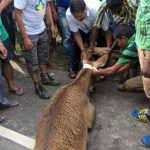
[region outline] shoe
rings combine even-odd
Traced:
[[[41,84],[42,83],[34,83],[35,85],[35,91],[38,96],[42,99],[49,99],[50,97],[50,95],[47,91]]]
[[[4,104],[0,104],[0,109],[2,109],[2,110],[14,107],[18,106],[19,104],[17,101],[9,100],[10,102],[11,103],[6,105]]]
[[[138,110],[140,111],[136,110],[136,109],[130,112],[130,117],[136,120],[141,121],[146,123],[150,123],[150,114],[148,113],[149,111],[149,109],[145,108],[147,109]]]
[[[47,74],[41,74],[41,81],[43,85],[49,85],[56,86],[60,85],[60,82],[53,78],[54,74],[50,74],[46,73]]]
[[[68,71],[68,76],[72,79],[76,78],[76,74],[75,71],[73,71],[70,67]]]
[[[55,86],[61,85],[60,84],[60,82],[58,80],[54,79],[54,74],[53,73],[49,74],[47,72],[47,75],[50,81],[50,85]]]
[[[141,145],[146,146],[144,147],[150,148],[150,135],[146,135],[148,136],[143,136],[140,141]]]
[[[15,107],[19,105],[20,104],[16,101],[11,101],[11,104],[9,105],[10,109],[11,107]]]
[[[6,120],[5,117],[1,116],[0,117],[0,123],[2,123]]]

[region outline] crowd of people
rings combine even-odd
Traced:
[[[0,52],[1,60],[0,89],[0,108],[6,108],[18,106],[18,102],[6,99],[3,94],[3,88],[1,80],[1,75],[4,76],[8,85],[9,91],[19,96],[25,93],[23,89],[16,86],[13,80],[13,71],[10,62],[11,56],[15,56],[16,42],[16,38],[22,49],[28,72],[32,79],[35,89],[36,94],[42,99],[47,99],[51,96],[44,87],[43,85],[59,86],[60,82],[55,79],[48,71],[47,67],[49,60],[50,46],[55,43],[56,33],[57,28],[62,38],[62,42],[68,61],[68,76],[73,79],[76,77],[79,67],[80,62],[84,60],[88,61],[93,59],[93,55],[94,47],[107,47],[109,50],[110,56],[116,49],[119,50],[119,54],[115,60],[114,64],[110,66],[92,71],[94,76],[105,76],[123,73],[133,70],[140,64],[140,73],[136,73],[131,78],[127,78],[121,82],[118,89],[122,91],[123,90],[135,92],[145,91],[147,98],[150,99],[150,68],[149,70],[150,62],[150,23],[149,21],[150,17],[149,13],[150,4],[150,0],[29,0],[0,0],[0,11],[1,15],[0,22]],[[129,115],[134,119],[149,123],[150,123],[150,108],[145,108],[140,110],[132,110]],[[149,136],[145,136],[140,140],[141,144],[147,147],[150,147],[150,134]],[[5,117],[0,117],[0,122],[4,121]]]

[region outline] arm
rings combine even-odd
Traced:
[[[7,55],[7,50],[4,46],[2,42],[0,40],[0,55],[1,59],[5,59]]]
[[[74,37],[75,41],[79,47],[82,53],[82,57],[84,57],[81,59],[85,60],[88,60],[88,58],[86,50],[85,51],[83,40],[79,31],[78,32],[74,32]]]
[[[84,51],[85,48],[84,47],[83,41],[81,36],[80,32],[74,32],[74,37],[75,41],[79,47],[81,51]]]
[[[132,64],[126,64],[121,68],[119,69],[117,73],[123,72],[124,71],[130,68]]]
[[[54,1],[53,0],[49,2],[50,4],[51,9],[53,18],[56,23],[58,19],[58,17],[55,6]]]
[[[110,67],[104,69],[100,69],[96,71],[94,69],[93,73],[98,76],[106,76],[118,73],[125,70],[121,69],[122,68],[126,65],[124,64],[122,64],[117,62],[117,63]]]
[[[49,22],[52,34],[52,37],[55,38],[56,36],[56,31],[55,27],[52,16],[51,8],[49,3],[47,1],[46,10],[46,15]]]
[[[32,46],[32,42],[27,34],[27,33],[25,29],[23,21],[21,16],[22,12],[22,10],[15,8],[15,16],[17,24],[22,35],[22,37],[24,41],[25,48],[30,50],[31,48],[32,50],[33,44]]]
[[[0,13],[13,1],[11,0],[2,0],[0,4]]]
[[[98,35],[99,29],[100,28],[94,27],[92,31],[92,33],[90,39],[90,50],[92,50],[93,51],[97,37]]]
[[[106,4],[107,6],[106,1],[105,1],[103,2],[102,2],[97,13],[96,18],[93,25],[92,33],[90,39],[90,50],[93,51],[95,45],[95,41],[96,42],[99,30],[99,29],[101,26],[102,21],[104,16],[104,14],[106,10]]]

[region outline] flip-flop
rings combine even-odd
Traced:
[[[1,116],[0,117],[0,123],[4,122],[5,121],[5,117]]]
[[[16,90],[10,90],[10,92],[16,95],[20,96],[24,94],[25,93],[23,89],[19,87],[18,86]]]
[[[16,101],[11,101],[11,104],[7,107],[15,107],[19,105],[20,104]]]

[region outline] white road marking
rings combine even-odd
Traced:
[[[35,140],[31,138],[16,132],[1,126],[0,127],[0,136],[10,140],[23,146],[29,149],[33,149],[35,144]]]

